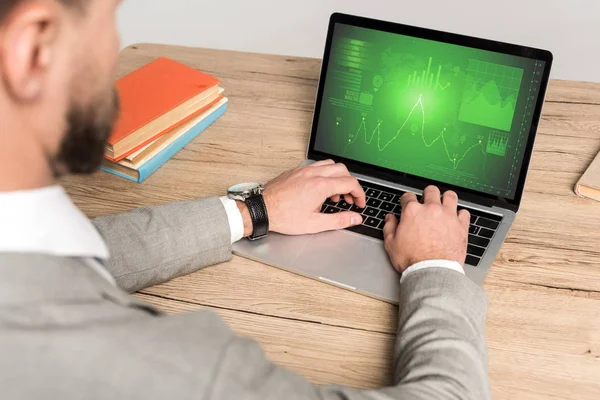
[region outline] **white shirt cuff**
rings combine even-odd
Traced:
[[[429,268],[444,268],[452,270],[460,273],[464,275],[464,270],[461,264],[455,261],[443,260],[427,260],[414,264],[405,270],[402,275],[400,279],[400,283],[402,283],[406,276],[417,271]]]
[[[227,216],[230,228],[231,234],[231,242],[232,244],[242,239],[244,232],[243,218],[235,201],[225,196],[220,198],[220,202],[221,201],[225,209]]]

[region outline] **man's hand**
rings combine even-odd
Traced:
[[[366,199],[364,191],[356,179],[350,175],[346,167],[331,160],[323,160],[307,166],[294,169],[284,173],[266,185],[264,196],[270,223],[270,231],[291,235],[311,234],[325,231],[341,229],[362,223],[362,217],[359,213],[347,211],[334,214],[321,214],[320,209],[325,200],[329,198],[338,201],[343,197],[346,202],[362,208],[366,207]],[[246,234],[252,231],[251,222],[246,215],[248,210],[242,210]]]
[[[415,193],[406,193],[401,199],[402,212],[400,222],[392,215],[387,216],[384,228],[384,235],[385,247],[395,268],[401,273],[410,266],[418,262],[435,259],[457,261],[462,265],[465,261],[470,219],[469,211],[461,210],[457,215],[458,195],[452,191],[446,191],[440,200],[440,190],[434,186],[429,186],[423,192],[423,204],[418,203]]]

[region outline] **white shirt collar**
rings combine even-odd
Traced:
[[[10,192],[0,192],[0,252],[27,253],[44,254],[67,257],[86,257],[106,260],[109,256],[108,250],[101,236],[91,222],[72,202],[61,186],[52,186],[34,190]]]

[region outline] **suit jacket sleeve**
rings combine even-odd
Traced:
[[[198,200],[174,203],[156,207],[143,208],[120,214],[97,218],[93,222],[106,242],[111,256],[106,267],[116,280],[118,285],[125,290],[132,292],[167,281],[175,277],[191,273],[204,267],[229,260],[231,256],[231,234],[225,210],[219,198],[206,198]]]
[[[232,337],[223,351],[212,385],[210,399],[236,398],[286,399],[299,398],[319,400],[429,400],[433,399],[484,400],[491,399],[488,377],[486,348],[484,334],[487,300],[484,291],[458,272],[440,268],[432,268],[411,273],[402,284],[401,293],[398,337],[395,355],[395,365],[394,386],[375,390],[359,390],[337,386],[314,386],[302,378],[281,367],[276,366],[267,360],[257,344],[247,339]]]

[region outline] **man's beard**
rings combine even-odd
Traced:
[[[106,103],[106,99],[96,101],[86,107],[73,103],[67,114],[67,132],[63,139],[58,153],[52,162],[52,168],[56,177],[69,173],[74,174],[89,174],[95,172],[102,164],[105,149],[117,117],[119,109],[119,98],[116,89],[114,89],[109,104]]]

